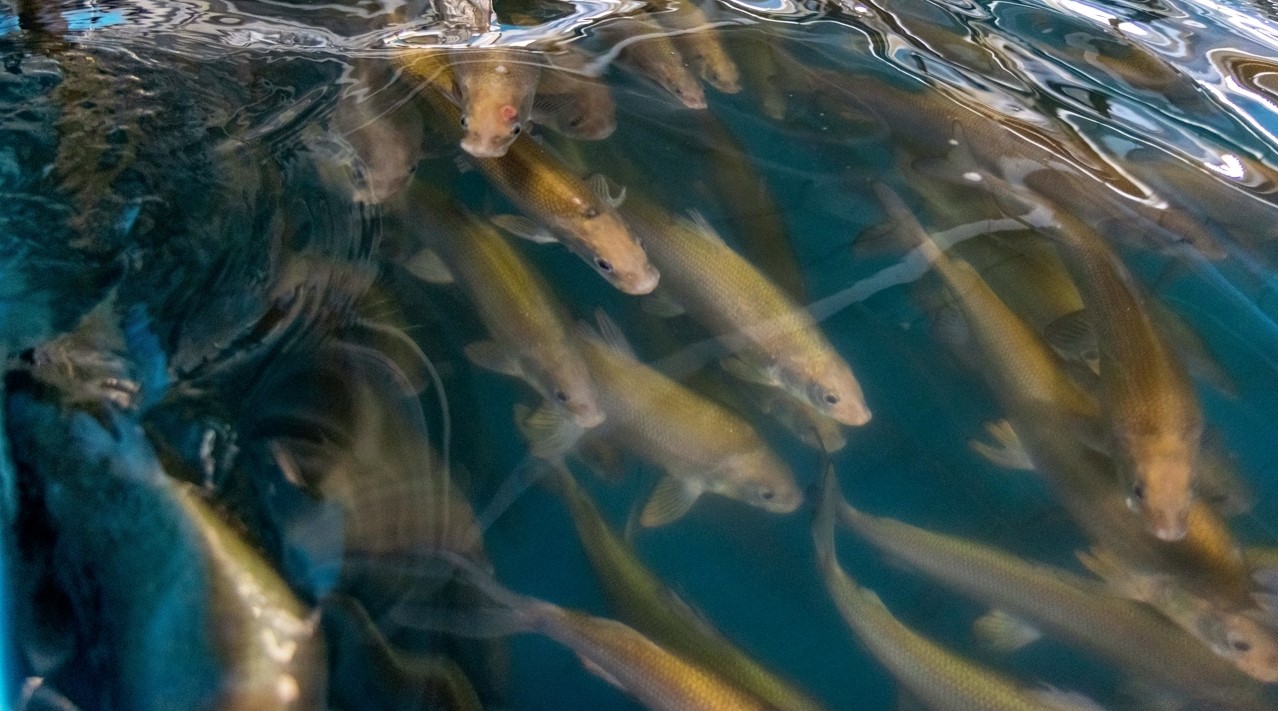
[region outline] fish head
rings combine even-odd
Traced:
[[[561,133],[580,140],[604,140],[616,130],[615,107],[609,95],[605,101],[581,101],[563,111],[556,119],[556,123]]]
[[[1212,645],[1217,654],[1230,660],[1239,670],[1260,681],[1268,683],[1278,682],[1278,633],[1272,628],[1243,613],[1224,613],[1219,620],[1220,628],[1213,641]]]
[[[567,220],[563,231],[575,237],[568,245],[598,273],[623,293],[638,295],[651,293],[659,282],[659,272],[649,261],[645,252],[618,214],[600,201],[582,201],[575,214]]]
[[[1153,536],[1165,541],[1179,541],[1186,535],[1188,517],[1193,498],[1193,482],[1197,461],[1198,437],[1191,432],[1142,432],[1120,436],[1120,461],[1124,466],[1129,484],[1127,502],[1130,508],[1143,516],[1146,528]]]
[[[803,502],[803,494],[797,485],[789,468],[764,446],[728,457],[723,467],[725,485],[722,494],[773,513],[789,513],[795,511]]]
[[[467,109],[461,116],[463,135],[460,142],[462,149],[473,156],[481,158],[495,158],[504,156],[511,144],[523,132],[523,124],[527,117],[527,113],[522,111],[513,103],[501,101],[492,106],[468,104]]]
[[[700,75],[708,83],[721,92],[729,94],[738,93],[741,89],[739,70],[734,62],[726,57],[704,60],[700,68]]]
[[[677,63],[668,63],[660,66],[656,74],[656,78],[661,86],[679,99],[685,107],[693,109],[703,109],[707,107],[704,89],[698,79],[684,65]]]
[[[543,374],[543,394],[570,414],[575,424],[584,429],[596,427],[604,421],[605,415],[599,406],[594,384],[581,358],[574,353],[566,353],[554,358]]]
[[[868,423],[871,418],[871,413],[866,404],[862,390],[850,368],[842,359],[837,358],[823,359],[810,369],[804,391],[804,399],[819,412],[842,424],[852,426],[860,426]]]

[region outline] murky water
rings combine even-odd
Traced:
[[[1277,677],[1278,349],[1278,16],[1266,2],[1189,1],[628,2],[154,2],[13,2],[0,9],[0,341],[5,348],[3,494],[4,707],[107,709],[429,708],[928,709],[1273,708]]]

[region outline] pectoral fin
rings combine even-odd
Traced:
[[[546,244],[558,242],[557,238],[545,227],[526,217],[511,215],[496,215],[489,219],[493,224],[513,235],[538,244]]]
[[[473,342],[465,346],[463,350],[468,360],[477,367],[511,376],[522,377],[522,370],[516,361],[494,341],[486,340]]]
[[[626,188],[621,186],[616,194],[612,193],[610,184],[608,180],[604,175],[596,173],[587,178],[587,183],[593,192],[602,200],[614,208],[620,207],[624,203],[626,196]]]
[[[761,369],[748,363],[739,357],[732,356],[720,360],[720,365],[723,370],[734,377],[747,382],[774,387],[779,384]]]
[[[702,492],[700,487],[672,476],[666,476],[657,485],[640,515],[640,525],[650,528],[663,526],[675,521],[684,516],[696,502]]]
[[[569,414],[553,406],[546,405],[534,411],[522,404],[517,404],[514,409],[514,417],[517,427],[529,445],[531,454],[535,457],[545,460],[555,460],[560,458],[573,447],[585,431],[576,424]]]
[[[1099,374],[1098,347],[1094,330],[1085,310],[1081,309],[1056,319],[1044,327],[1044,339],[1052,349],[1066,361],[1085,364],[1095,373]]]
[[[454,276],[437,253],[429,249],[423,249],[411,258],[403,265],[408,271],[424,281],[433,284],[449,284],[454,282]]]
[[[973,631],[977,638],[987,647],[998,652],[1011,652],[1022,648],[1041,638],[1041,633],[1027,623],[1001,610],[996,609],[977,619],[973,625]]]
[[[674,298],[667,289],[658,287],[655,291],[641,299],[642,309],[647,313],[660,318],[672,318],[685,314],[684,308]]]
[[[618,689],[628,692],[628,689],[612,674],[604,669],[596,663],[588,658],[579,654],[578,657],[584,668]]]
[[[997,466],[1015,470],[1033,471],[1035,467],[1028,454],[1023,447],[1015,431],[1006,419],[985,423],[985,430],[993,440],[993,445],[976,439],[969,440],[969,445],[976,453]]]

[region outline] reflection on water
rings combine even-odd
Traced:
[[[571,2],[29,1],[0,9],[0,338],[6,353],[0,447],[2,693],[14,708],[152,709],[423,708],[883,709],[896,702],[932,709],[1275,708],[1278,636],[1273,432],[1278,425],[1278,219],[1278,26],[1267,4],[1189,0]]]

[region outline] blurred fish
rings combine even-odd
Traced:
[[[1045,476],[1059,501],[1093,542],[1113,553],[1129,571],[1154,572],[1209,604],[1202,612],[1214,625],[1185,627],[1187,631],[1261,681],[1278,671],[1273,665],[1278,636],[1251,618],[1255,609],[1248,572],[1237,544],[1222,520],[1202,501],[1191,504],[1185,537],[1172,543],[1148,535],[1140,521],[1130,513],[1112,461],[1085,445],[1100,415],[1096,402],[1070,379],[1046,344],[1000,300],[968,264],[949,260],[922,230],[898,196],[881,186],[878,193],[893,221],[914,235],[913,241],[954,292],[983,363],[983,374],[1009,415],[1018,438],[1034,467]],[[1175,621],[1188,621],[1178,610],[1161,610]],[[1244,643],[1237,648],[1223,636],[1226,632]]]
[[[707,670],[668,651],[633,629],[619,622],[565,609],[551,603],[520,595],[506,589],[486,574],[462,560],[449,558],[457,566],[459,578],[478,589],[490,602],[479,611],[441,614],[439,610],[417,611],[407,606],[397,611],[397,617],[407,624],[415,624],[424,629],[474,637],[501,636],[524,633],[542,634],[572,650],[587,669],[633,697],[642,705],[655,711],[763,711],[773,707]]]
[[[591,428],[605,419],[598,406],[593,382],[568,328],[566,312],[542,278],[493,227],[449,200],[432,199],[428,189],[419,184],[409,196],[410,224],[431,225],[434,236],[425,243],[438,252],[451,275],[459,281],[493,340],[470,343],[466,348],[467,359],[478,366],[526,380],[545,400],[569,411],[578,427]],[[428,281],[438,275],[427,274]]]
[[[609,85],[598,79],[573,70],[583,70],[584,60],[570,51],[566,56],[553,58],[553,66],[543,70],[533,108],[533,121],[570,138],[594,141],[606,139],[616,129],[615,106]]]
[[[785,68],[778,62],[775,55],[783,51],[774,39],[748,29],[731,34],[729,41],[735,51],[741,84],[745,90],[745,95],[753,98],[764,115],[775,121],[783,121],[789,113],[788,89],[798,80],[787,75]]]
[[[663,12],[654,13],[652,17],[661,25],[678,32],[672,39],[682,55],[691,65],[700,78],[721,92],[732,94],[741,90],[740,76],[737,66],[720,40],[718,30],[712,26],[705,12],[691,0],[683,0],[673,4]]]
[[[992,607],[993,612],[977,621],[976,631],[990,646],[1008,651],[1031,643],[1043,633],[1057,635],[1072,645],[1104,657],[1138,679],[1214,708],[1259,709],[1268,707],[1262,687],[1204,646],[1197,640],[1144,605],[1115,597],[1094,582],[1062,570],[1028,562],[1001,550],[972,541],[925,530],[895,520],[866,514],[842,501],[837,510],[838,519],[899,564],[929,576],[953,590]]]
[[[707,106],[703,87],[688,67],[686,61],[671,37],[647,16],[634,16],[600,26],[598,32],[610,45],[622,47],[616,62],[647,77],[674,96],[687,108],[703,109]]]
[[[109,431],[84,412],[62,412],[17,392],[9,400],[10,414],[20,414],[21,428],[15,435],[27,465],[35,467],[45,482],[45,502],[58,531],[65,583],[78,594],[79,613],[95,622],[111,653],[112,687],[102,693],[121,706],[134,709],[202,708],[236,710],[321,708],[325,687],[324,646],[312,615],[249,542],[193,487],[164,472],[137,422],[113,413]],[[91,574],[92,584],[78,577]]]
[[[1085,697],[1048,688],[1033,688],[948,650],[911,630],[895,618],[875,593],[858,585],[839,565],[835,545],[835,524],[840,496],[833,470],[828,467],[822,479],[822,492],[812,529],[818,564],[826,585],[841,615],[863,645],[891,674],[906,691],[931,711],[986,710],[1094,711],[1100,707]]]
[[[329,651],[333,670],[331,698],[342,708],[427,708],[445,711],[483,711],[481,701],[462,669],[448,655],[411,653],[392,647],[361,603],[347,596],[334,595],[324,601],[322,620],[335,644]]]
[[[505,155],[509,146],[523,131],[532,114],[541,68],[536,56],[530,53],[508,48],[469,48],[451,50],[450,64],[458,92],[461,106],[460,124],[463,131],[460,145],[467,153],[480,158],[496,158]]]
[[[601,336],[584,328],[579,330],[582,352],[596,384],[605,422],[590,432],[658,466],[665,473],[641,513],[640,524],[650,527],[665,525],[684,516],[704,492],[725,496],[777,514],[795,511],[803,498],[788,467],[777,458],[749,424],[722,406],[704,398],[640,362],[615,324],[600,312]],[[553,462],[564,455],[581,436],[581,430],[556,410],[546,407],[530,414],[522,408],[515,417],[534,455]]]
[[[731,248],[704,220],[676,218],[635,196],[624,211],[633,229],[639,234],[654,264],[664,273],[665,292],[721,341],[732,357],[725,363],[733,373],[745,379],[775,386],[842,424],[857,426],[867,423],[871,416],[860,387],[849,366],[828,341],[810,315]]]
[[[354,171],[355,201],[377,205],[396,195],[408,182],[422,156],[423,131],[421,115],[409,95],[394,91],[386,73],[365,62],[354,65],[355,87],[346,98],[338,102],[330,119],[330,129],[351,148],[354,154],[351,167]]]
[[[725,638],[704,619],[695,613],[640,561],[630,546],[612,531],[589,496],[564,467],[552,464],[553,470],[547,476],[550,487],[556,491],[571,513],[581,543],[609,600],[621,619],[671,652],[716,674],[781,711],[820,711],[821,705],[757,662]]]

